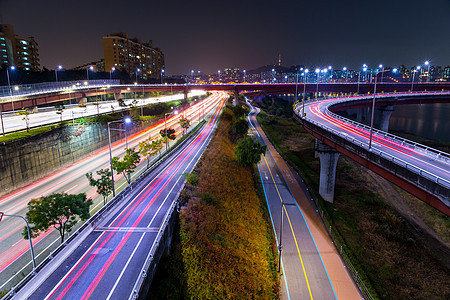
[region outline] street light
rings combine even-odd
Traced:
[[[316,67],[315,72],[317,74],[317,78],[316,82],[317,80],[316,93],[316,98],[318,97],[318,93],[319,79],[320,71],[321,71],[318,67],[317,69]]]
[[[380,83],[381,82],[382,84],[383,80],[384,72],[384,67],[381,63],[379,66],[379,68],[383,69],[382,70]]]
[[[218,71],[218,79],[220,82],[220,73],[221,73],[219,69]]]
[[[371,151],[372,139],[373,128],[374,118],[375,101],[376,95],[377,77],[378,73],[382,73],[385,71],[383,67],[382,71],[377,70],[375,74],[375,80],[373,98],[372,104],[371,119],[370,133],[369,142],[369,151]],[[394,68],[392,71],[395,73],[398,70]],[[386,71],[390,71],[389,69]]]
[[[429,77],[430,73],[430,63],[427,59],[424,64],[428,66],[427,77],[427,82],[429,82],[430,75]]]
[[[412,82],[411,89],[411,94],[413,91],[414,77],[416,70],[418,70],[416,71],[420,70],[421,66],[417,66],[417,68],[413,70]]]
[[[361,71],[359,71],[358,76],[357,92],[357,94],[359,94],[359,90],[360,80]],[[363,66],[363,72],[366,72],[367,68],[367,66],[365,63]]]
[[[285,206],[290,205],[295,206],[295,204],[293,203],[285,203],[281,198],[281,211],[280,230],[280,237],[278,249],[279,251],[279,265],[278,272],[280,272],[281,263],[282,245],[282,241],[283,223],[283,214],[284,216],[283,210],[285,210]]]
[[[86,69],[87,77],[87,81],[89,81],[89,71],[93,71],[94,70],[93,66],[90,66],[90,67]]]
[[[11,87],[10,78],[9,70],[10,68],[13,72],[15,70],[15,66],[10,66],[12,67],[8,67],[6,70],[8,82],[8,86],[9,88],[11,101],[12,107],[13,113],[14,111],[14,105],[12,95],[12,91]]]
[[[332,76],[332,66],[329,66],[328,69],[330,71],[329,82],[331,82]]]
[[[168,141],[167,132],[166,121],[167,115],[171,115],[172,114],[177,115],[178,113],[178,112],[176,109],[175,111],[167,113],[165,113],[164,119],[165,133],[165,137],[166,151],[167,153],[168,147]]]
[[[56,68],[55,69],[55,78],[57,83],[58,81],[58,73],[57,75],[58,70],[61,70],[62,68],[62,66],[60,65]]]
[[[112,67],[109,73],[110,73],[110,80],[112,80],[112,72],[116,71],[115,70],[115,67]]]
[[[161,71],[161,84],[163,84],[163,79],[165,71],[163,68]]]
[[[122,122],[126,124],[128,124],[132,122],[131,118],[130,117],[126,117],[122,120],[111,121],[107,123],[108,133],[109,148],[110,156],[110,163],[111,173],[113,192],[113,197],[115,197],[115,185],[113,171],[114,173],[112,162],[112,157],[111,140],[111,136],[110,131],[112,130],[121,131],[125,132],[126,145],[126,149],[128,149],[127,136],[126,126],[125,129],[123,129],[110,128],[110,123]]]
[[[307,69],[305,69],[303,75],[304,73],[304,85],[303,94],[303,98],[302,103],[303,101],[302,110],[302,118],[304,117],[305,113],[304,108],[306,97],[306,89],[307,73],[310,71]]]
[[[246,80],[246,70],[243,70],[244,78],[244,83]]]
[[[345,82],[347,82],[347,67],[343,67],[343,71],[345,76],[344,80],[345,78]]]
[[[136,70],[136,75],[135,73],[136,77],[136,84],[138,81],[137,77],[139,72],[140,72],[140,70],[138,67]]]
[[[34,254],[33,248],[30,231],[29,224],[27,220],[23,216],[17,215],[11,215],[0,213],[4,216],[11,217],[15,217],[20,218],[24,220],[27,226],[27,230],[28,238],[30,243],[30,247],[32,260],[33,270],[33,275],[35,272],[36,266]]]

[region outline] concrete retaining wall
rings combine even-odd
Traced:
[[[60,128],[56,128],[51,131],[27,138],[8,143],[0,144],[0,196],[8,193],[16,189],[39,179],[88,155],[92,152],[108,145],[108,134],[106,124],[101,124],[79,125],[75,124]],[[136,122],[127,131],[129,135],[150,126],[156,122],[156,119],[143,122]],[[124,138],[124,132],[120,131],[112,130],[111,135],[112,142]],[[116,122],[113,126],[119,126]]]

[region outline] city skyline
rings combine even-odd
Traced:
[[[103,58],[102,37],[111,32],[128,32],[130,36],[153,41],[154,45],[162,50],[166,57],[166,75],[188,74],[192,68],[209,74],[228,67],[237,67],[250,70],[263,65],[278,63],[278,55],[281,55],[282,65],[332,65],[338,68],[345,66],[354,69],[365,63],[371,66],[386,65],[419,65],[428,60],[434,65],[447,65],[450,42],[446,28],[450,28],[450,2],[444,0],[424,1],[379,1],[375,4],[368,2],[341,1],[337,3],[328,0],[317,3],[310,1],[284,1],[276,5],[268,1],[249,1],[242,3],[236,1],[214,4],[204,1],[189,3],[178,1],[168,3],[143,3],[133,1],[124,6],[118,1],[78,1],[76,6],[69,3],[51,0],[42,3],[26,0],[19,3],[9,0],[1,0],[0,22],[14,25],[16,33],[23,36],[34,36],[39,46],[41,66],[52,69],[59,65],[70,68]]]

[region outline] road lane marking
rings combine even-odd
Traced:
[[[283,208],[286,214],[291,230],[296,246],[297,251],[300,259],[303,271],[305,278],[307,284],[308,290],[311,300],[313,300],[313,298],[310,286],[306,272],[301,254],[299,248],[296,236],[293,229],[288,213],[285,207],[283,205],[282,207]],[[271,171],[265,156],[264,154],[264,159],[269,172],[271,176],[275,186],[276,190],[281,202],[283,202],[282,198],[276,183],[274,179]]]

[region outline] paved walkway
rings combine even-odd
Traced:
[[[307,195],[296,179],[298,175],[293,172],[272,145],[256,120],[256,115],[260,109],[256,109],[256,114],[251,115],[250,119],[260,136],[268,147],[268,152],[259,165],[261,176],[268,201],[270,211],[278,242],[280,237],[281,209],[281,201],[284,201],[284,219],[282,257],[283,276],[282,287],[282,299],[292,299],[363,299],[342,261],[329,236],[321,220]],[[268,192],[270,184],[276,187],[277,193]],[[283,192],[283,186],[287,187],[288,193]],[[273,165],[269,162],[273,160]]]

